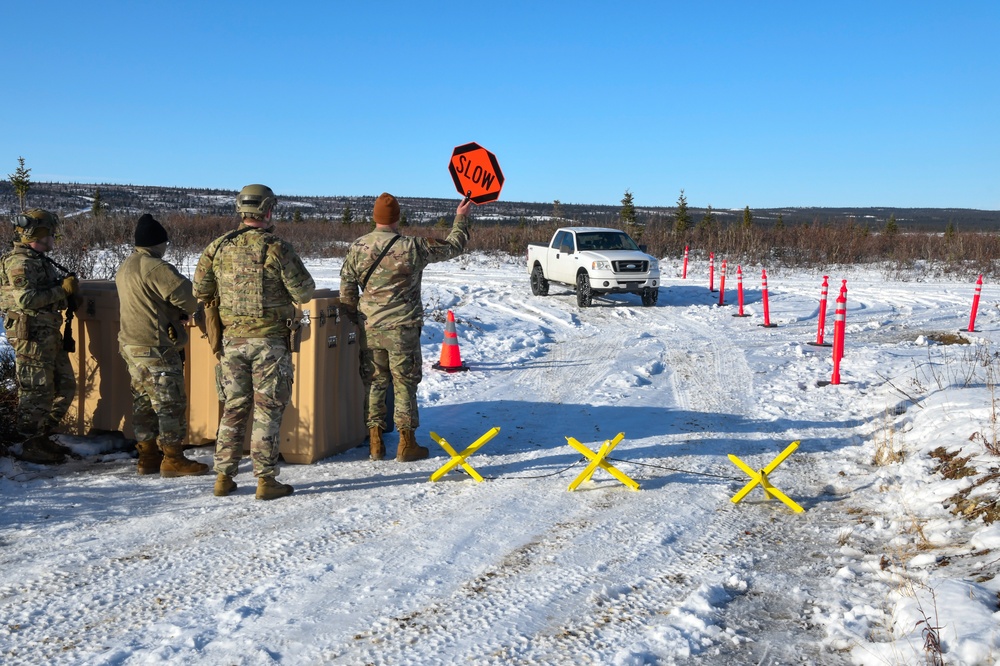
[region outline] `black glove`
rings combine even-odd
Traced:
[[[356,325],[359,325],[359,314],[357,305],[349,303],[341,303],[341,309],[344,314],[350,321]]]

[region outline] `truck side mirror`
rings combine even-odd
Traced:
[[[638,246],[640,251],[644,253],[647,253],[647,245],[645,244],[639,244]]]

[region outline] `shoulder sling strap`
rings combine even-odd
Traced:
[[[366,273],[361,282],[361,289],[364,290],[372,274],[383,258],[392,246],[401,236],[397,234],[388,242],[367,272]]]

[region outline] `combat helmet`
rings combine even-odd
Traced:
[[[59,218],[55,213],[39,208],[33,208],[18,214],[14,216],[14,224],[16,232],[26,241],[39,240],[49,235],[55,235],[59,224]]]
[[[251,217],[257,219],[264,219],[278,202],[273,192],[269,187],[259,184],[252,184],[244,187],[237,196],[236,205],[237,212],[243,217]]]

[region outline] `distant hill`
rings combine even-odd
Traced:
[[[224,216],[234,214],[235,191],[208,189],[108,184],[32,183],[28,205],[52,210],[65,217],[90,213],[95,191],[99,188],[102,202],[113,212],[138,215],[144,212]],[[953,208],[944,209],[871,207],[790,207],[786,208],[751,209],[756,224],[772,225],[780,216],[784,225],[793,225],[854,220],[859,224],[880,229],[892,214],[901,229],[919,231],[944,231],[950,221],[961,231],[987,230],[1000,232],[1000,211]],[[376,195],[356,197],[340,196],[301,196],[279,193],[277,215],[288,220],[297,214],[306,219],[340,220],[345,208],[349,206],[356,219],[370,216]],[[554,202],[543,203],[499,201],[475,209],[477,220],[511,224],[544,222],[553,218]],[[449,199],[421,198],[400,198],[401,207],[411,224],[432,224],[442,217],[451,220],[457,201],[457,197]],[[584,205],[561,203],[559,217],[569,223],[589,225],[607,225],[616,222],[620,206]],[[661,221],[672,222],[673,207],[636,207],[639,222]],[[17,202],[10,181],[0,181],[0,215],[16,211]],[[732,223],[742,220],[743,209],[712,209],[720,223]],[[688,207],[692,224],[696,224],[705,214],[705,208]]]

